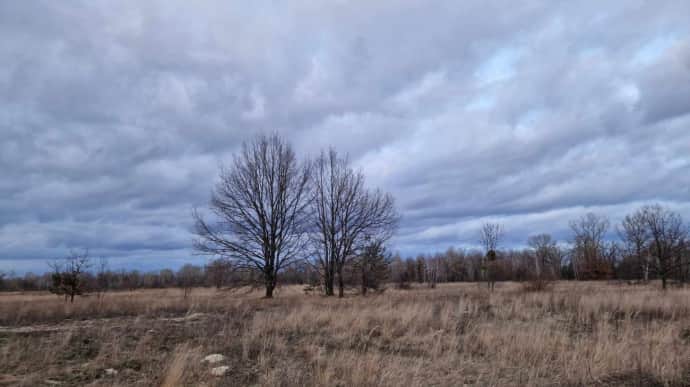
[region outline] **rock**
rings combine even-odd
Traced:
[[[220,377],[226,375],[230,368],[231,367],[225,366],[219,366],[221,367],[216,367],[211,369],[211,374],[214,376]]]
[[[118,374],[118,372],[117,370],[112,368],[107,368],[109,369],[105,369],[105,371],[106,375],[113,376]]]
[[[226,357],[221,354],[213,354],[206,356],[202,361],[202,362],[206,362],[212,364],[218,363],[224,360],[225,358]]]

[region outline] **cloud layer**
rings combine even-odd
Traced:
[[[254,2],[249,3],[164,1],[115,3],[94,1],[66,5],[49,2],[3,2],[0,6],[0,262],[0,270],[44,270],[46,260],[63,255],[69,248],[90,247],[93,254],[111,257],[116,266],[151,268],[203,260],[191,255],[191,208],[205,205],[219,165],[245,140],[262,131],[282,133],[305,156],[332,144],[366,172],[369,183],[394,193],[404,219],[392,247],[406,255],[475,244],[480,223],[487,220],[504,222],[507,234],[506,246],[521,245],[530,233],[549,232],[565,240],[568,221],[591,209],[615,220],[644,201],[663,202],[690,218],[690,3],[676,1],[564,2],[553,1],[489,2],[340,1]]]

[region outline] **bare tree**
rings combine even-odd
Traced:
[[[608,278],[611,274],[610,267],[604,258],[605,240],[604,240],[610,224],[606,217],[597,215],[593,213],[588,213],[577,220],[570,222],[570,226],[574,233],[573,248],[573,252],[571,256],[575,276],[579,279],[595,279]]]
[[[206,265],[206,271],[208,278],[213,286],[219,289],[226,284],[233,269],[232,264],[229,260],[223,258],[219,258],[213,260]]]
[[[482,259],[481,269],[483,280],[487,282],[489,289],[493,291],[495,284],[495,277],[497,269],[496,258],[497,260],[497,248],[504,234],[504,230],[502,225],[498,223],[484,223],[480,231],[480,244],[484,247],[486,254]]]
[[[56,260],[48,265],[53,269],[51,292],[58,295],[64,295],[65,301],[69,299],[72,304],[76,295],[82,295],[86,289],[86,282],[83,277],[86,271],[90,266],[90,260],[88,250],[79,253],[71,250],[70,254],[61,260]]]
[[[528,244],[532,250],[534,261],[534,270],[536,279],[540,281],[547,279],[554,279],[556,276],[556,268],[560,268],[560,253],[556,241],[552,239],[551,235],[547,234],[539,234],[528,237]]]
[[[384,242],[392,236],[398,219],[392,196],[378,191],[370,191],[364,185],[364,175],[350,167],[346,158],[340,158],[332,148],[328,153],[324,152],[315,160],[312,172],[314,193],[312,202],[312,224],[314,228],[312,238],[316,260],[321,270],[326,295],[334,295],[334,285],[337,277],[340,298],[344,296],[344,282],[343,269],[350,260],[357,256],[366,243],[367,237]]]
[[[427,284],[428,288],[436,288],[437,282],[438,282],[442,264],[442,257],[437,254],[436,256],[426,259],[425,270],[425,274],[424,274]]]
[[[203,276],[201,267],[190,264],[184,264],[178,271],[176,276],[177,278],[177,284],[183,291],[184,298],[187,298],[191,293],[192,289],[196,286],[200,286],[203,282]]]
[[[682,270],[684,261],[683,256],[688,236],[688,231],[682,220],[680,215],[670,210],[659,205],[643,206],[642,211],[649,234],[650,245],[649,248],[654,260],[654,268],[656,272],[662,280],[662,288],[666,290],[668,278],[676,271]]]
[[[199,253],[230,259],[236,268],[259,272],[262,276],[266,298],[271,298],[275,289],[280,271],[303,256],[305,249],[305,221],[307,217],[309,172],[308,166],[299,164],[291,147],[276,135],[269,137],[263,136],[243,145],[242,151],[236,156],[231,168],[221,168],[220,181],[213,192],[210,208],[218,220],[215,224],[209,223],[195,210],[197,240],[194,245]]]
[[[110,278],[108,270],[109,264],[108,259],[104,257],[100,257],[98,263],[97,262],[96,274],[97,294],[100,299],[104,294],[110,287]]]
[[[622,221],[620,226],[617,230],[620,237],[623,242],[628,254],[632,256],[638,262],[641,269],[644,281],[648,283],[650,270],[652,263],[648,248],[649,247],[650,235],[647,225],[646,217],[644,209],[640,209],[630,215],[626,215]]]

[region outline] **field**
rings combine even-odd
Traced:
[[[301,286],[281,287],[273,300],[262,299],[260,292],[195,289],[186,300],[179,289],[107,293],[102,299],[94,295],[77,299],[73,305],[46,293],[0,294],[0,385],[36,386],[47,385],[223,386],[227,385],[294,386],[424,386],[589,385],[690,386],[690,289],[657,290],[658,284],[648,286],[586,282],[561,282],[548,292],[525,292],[518,283],[499,283],[493,294],[476,284],[443,284],[432,290],[421,286],[408,290],[389,289],[383,294],[364,297],[353,295],[340,299],[304,293]],[[223,354],[226,359],[212,365],[201,361],[206,355]],[[228,365],[225,376],[212,376],[211,368]]]

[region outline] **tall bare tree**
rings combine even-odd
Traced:
[[[201,253],[229,259],[233,262],[235,268],[260,272],[265,288],[265,297],[271,298],[277,283],[279,273],[290,264],[303,257],[306,237],[305,223],[307,216],[309,193],[309,167],[299,163],[290,145],[276,135],[261,136],[248,143],[244,143],[241,151],[230,166],[221,168],[220,179],[213,192],[209,208],[216,218],[216,223],[208,223],[199,212],[195,211],[196,229],[197,238],[194,244],[196,250]]]
[[[497,265],[496,261],[497,257],[497,249],[501,239],[503,238],[504,232],[503,226],[498,223],[484,223],[481,228],[479,241],[486,251],[485,255],[482,259],[481,270],[483,280],[487,282],[489,289],[493,291],[495,284],[495,278],[497,270]]]
[[[579,279],[598,279],[610,277],[610,267],[604,258],[605,242],[605,237],[610,225],[609,221],[606,217],[597,215],[593,213],[588,213],[577,220],[570,222],[570,226],[574,233],[573,248],[573,252],[571,258],[575,275]]]
[[[632,256],[639,265],[645,282],[649,281],[649,275],[652,264],[649,252],[650,233],[647,224],[646,213],[644,208],[638,210],[634,213],[626,216],[622,221],[620,226],[617,231],[623,243],[628,254]]]
[[[528,245],[531,247],[534,259],[535,267],[534,265],[535,275],[537,280],[552,279],[556,277],[557,270],[560,270],[560,258],[561,256],[556,241],[552,239],[551,235],[547,234],[539,234],[528,237]]]
[[[680,215],[657,204],[643,207],[642,211],[649,234],[650,246],[650,251],[654,260],[654,268],[656,272],[662,280],[662,288],[666,290],[668,278],[676,271],[682,271],[684,262],[683,258],[684,252],[688,237],[688,229],[684,224]]]
[[[334,286],[337,278],[340,298],[344,296],[344,282],[343,269],[350,260],[356,257],[369,239],[385,242],[392,236],[398,219],[392,196],[377,190],[368,190],[364,184],[364,175],[349,166],[347,158],[342,158],[332,149],[323,153],[315,160],[312,170],[313,183],[312,222],[314,229],[311,234],[316,260],[321,270],[326,295],[334,295]]]

